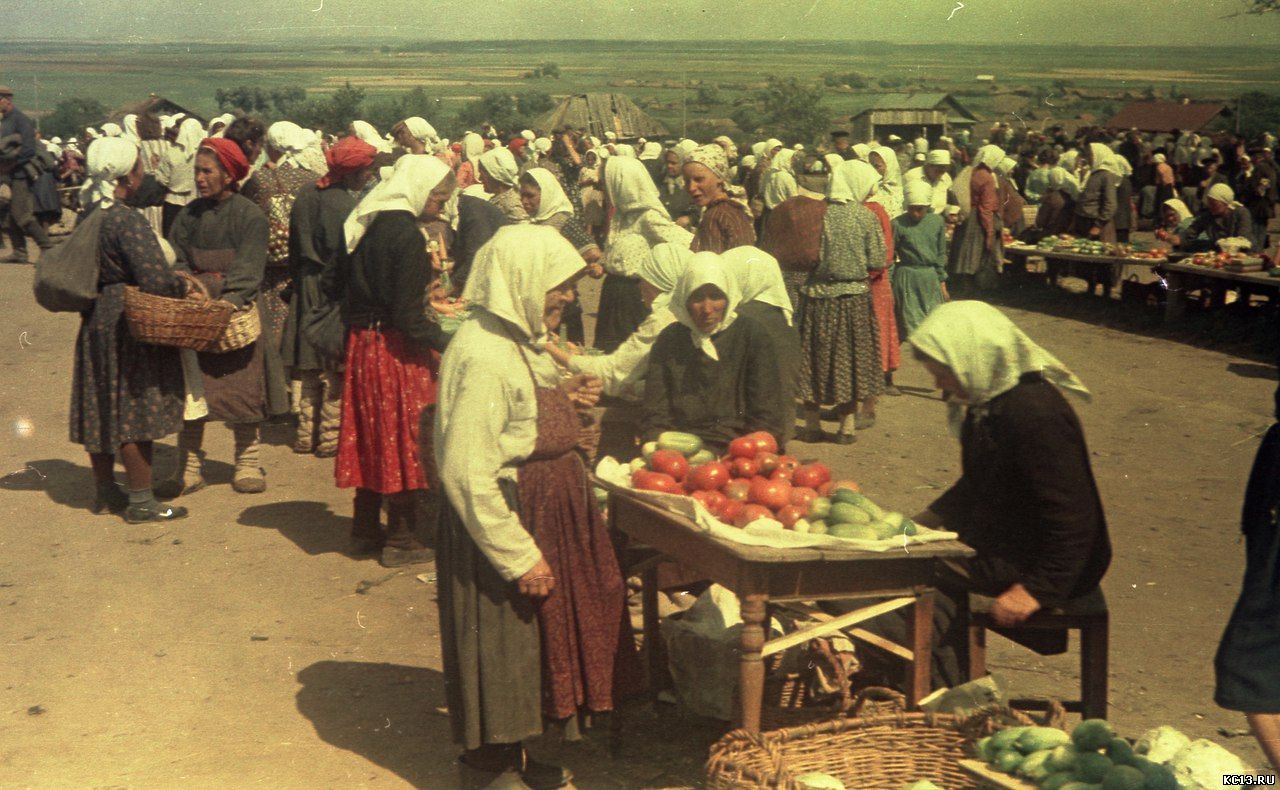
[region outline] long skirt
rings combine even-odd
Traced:
[[[610,354],[636,330],[649,314],[649,309],[645,306],[640,294],[638,278],[630,278],[607,274],[602,283],[593,346]]]
[[[979,287],[986,288],[993,286],[1003,258],[1003,252],[1001,238],[1001,221],[998,214],[993,216],[995,239],[995,250],[986,249],[986,235],[976,212],[970,214],[957,228],[949,253],[948,273],[954,275],[976,276]]]
[[[933,267],[897,264],[892,271],[892,283],[899,337],[903,339],[909,339],[911,334],[937,306],[943,303],[942,287],[937,270]]]
[[[539,735],[543,730],[541,649],[536,604],[520,593],[515,583],[503,580],[476,545],[452,506],[446,500],[441,506],[436,548],[437,592],[446,699],[455,743],[472,750],[487,744],[511,744]],[[520,511],[515,482],[500,479],[499,484],[512,511]]]
[[[823,405],[843,405],[879,396],[883,390],[884,380],[880,359],[878,328],[872,312],[872,296],[868,293],[828,298],[804,297],[801,301],[798,324],[802,347],[798,393],[801,401]]]
[[[1280,526],[1277,522],[1277,509],[1280,505],[1280,424],[1272,426],[1258,451],[1247,488],[1242,520],[1246,549],[1246,565],[1241,593],[1230,618],[1215,658],[1216,683],[1215,702],[1223,708],[1250,713],[1280,713]]]
[[[429,488],[428,482],[418,455],[420,414],[423,408],[435,403],[438,359],[434,352],[419,346],[394,329],[352,328],[348,337],[341,424],[335,470],[338,488],[360,488],[388,494]]]
[[[878,278],[874,277],[869,281],[874,316],[876,320],[882,370],[886,373],[896,371],[900,366],[900,340],[895,311],[893,287],[888,272]]]

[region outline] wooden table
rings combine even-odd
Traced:
[[[1280,290],[1280,278],[1274,278],[1263,272],[1237,272],[1186,263],[1167,263],[1162,266],[1168,291],[1165,317],[1167,321],[1177,321],[1185,315],[1188,290],[1210,286],[1214,291],[1211,303],[1223,304],[1226,290],[1238,289],[1246,299],[1247,294],[1254,291],[1265,291],[1274,298]]]
[[[1004,247],[1004,252],[1007,257],[1020,259],[1024,264],[1029,258],[1036,257],[1043,258],[1046,262],[1053,261],[1084,264],[1097,267],[1100,274],[1105,273],[1110,277],[1111,269],[1106,267],[1113,267],[1117,265],[1150,268],[1160,265],[1165,265],[1165,261],[1139,258],[1127,258],[1105,255],[1093,255],[1040,249],[1032,247]],[[1051,284],[1056,284],[1056,278],[1053,273],[1046,272]]]
[[[760,730],[766,657],[814,638],[852,629],[856,624],[897,609],[912,606],[912,645],[901,646],[860,629],[853,629],[853,635],[907,661],[908,699],[913,705],[930,692],[934,591],[930,585],[938,561],[973,556],[973,550],[958,541],[935,542],[881,552],[821,547],[776,549],[750,546],[714,537],[690,520],[622,488],[594,480],[609,491],[609,526],[642,547],[648,548],[729,589],[739,597],[744,625],[742,630],[739,698],[741,725],[751,731]],[[768,603],[882,598],[845,615],[827,618],[816,627],[766,641]],[[656,562],[643,569],[643,620],[651,684],[664,675],[657,646],[660,642]]]

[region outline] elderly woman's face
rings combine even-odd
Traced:
[[[214,154],[207,151],[199,151],[195,163],[195,178],[197,190],[201,198],[216,198],[228,190],[231,182],[229,177]]]
[[[1228,203],[1209,197],[1206,201],[1206,205],[1210,214],[1216,217],[1223,217],[1231,213],[1231,207]]]
[[[429,195],[423,210],[422,219],[429,221],[438,219],[443,211],[453,192],[453,183],[451,178],[448,183],[436,187]]]
[[[724,194],[723,185],[710,169],[700,163],[690,162],[683,165],[683,173],[687,192],[694,203],[699,206],[706,206],[716,199]]]
[[[577,282],[583,276],[584,272],[579,272],[562,283],[547,291],[545,296],[544,305],[543,322],[547,331],[554,332],[558,330],[562,322],[564,308],[575,300],[574,288]]]
[[[522,180],[520,183],[520,201],[522,206],[526,213],[532,216],[536,215],[540,208],[541,200],[541,189],[535,184],[530,184]]]
[[[705,284],[690,294],[686,303],[686,307],[698,330],[705,334],[711,334],[723,321],[727,310],[728,302],[727,296],[717,287],[711,284]]]
[[[868,158],[869,162],[881,176],[884,176],[887,170],[887,165],[881,153],[877,151],[872,151]]]

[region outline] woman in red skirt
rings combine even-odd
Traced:
[[[353,554],[380,553],[383,566],[392,567],[431,561],[435,555],[415,537],[416,493],[429,487],[418,454],[419,419],[422,409],[435,404],[439,354],[448,343],[448,335],[427,318],[426,294],[432,270],[418,221],[436,219],[452,192],[456,181],[448,166],[431,155],[407,155],[398,160],[390,177],[372,190],[349,217],[344,227],[349,258],[335,273],[334,290],[342,294],[341,314],[348,329],[345,385],[336,470],[337,486],[356,489],[352,531]],[[387,500],[387,526],[380,524],[383,497]]]

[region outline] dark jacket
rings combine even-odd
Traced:
[[[1191,251],[1217,250],[1217,241],[1224,238],[1239,237],[1253,239],[1253,224],[1249,209],[1241,205],[1222,218],[1216,217],[1206,208],[1197,214],[1191,225],[1183,235],[1184,242],[1181,249]]]
[[[458,201],[458,221],[457,236],[450,251],[454,259],[454,268],[451,273],[451,280],[460,293],[467,279],[475,254],[496,232],[501,227],[511,223],[501,209],[489,202],[473,196],[462,194]]]
[[[1109,566],[1112,555],[1103,508],[1091,469],[1088,450],[1078,418],[1060,391],[1037,373],[1027,374],[1014,389],[991,400],[980,421],[970,414],[962,428],[962,478],[930,507],[978,553],[969,566],[975,591],[995,597],[1019,582],[1047,609],[1095,591]]]
[[[13,178],[26,178],[27,176],[21,168],[35,158],[39,149],[39,144],[36,138],[36,129],[34,124],[25,114],[15,107],[0,120],[0,140],[13,135],[19,135],[20,141],[15,157],[3,159],[4,169],[10,169]]]
[[[365,327],[380,323],[398,330],[417,343],[443,352],[450,336],[441,330],[439,324],[426,319],[426,294],[431,274],[431,267],[423,237],[412,214],[407,211],[384,211],[377,215],[354,251],[344,260],[335,273],[339,280],[334,292],[326,285],[326,292],[343,293],[341,312],[344,323],[354,327]]]

